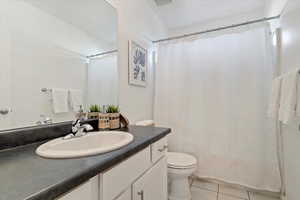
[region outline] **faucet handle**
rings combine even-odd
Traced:
[[[77,133],[80,127],[80,121],[78,118],[77,120],[72,122],[72,133],[75,134]]]
[[[80,119],[77,119],[72,122],[72,126],[75,126],[79,124],[80,126]]]

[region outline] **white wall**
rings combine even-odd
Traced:
[[[0,105],[0,109],[8,109],[12,107],[11,102],[11,71],[10,64],[11,66],[10,59],[11,43],[9,30],[4,28],[0,28],[0,67],[1,71],[0,76],[0,92],[1,96]],[[4,128],[12,126],[11,125],[11,116],[10,114],[8,115],[0,115],[0,127],[4,127]],[[0,27],[7,27],[7,23],[5,19],[0,14]]]
[[[266,0],[266,16],[269,17],[280,15],[284,9],[288,0]]]
[[[104,0],[107,2],[115,8],[117,9],[119,5],[120,0]]]
[[[118,5],[119,35],[118,33],[119,51],[119,102],[121,111],[129,118],[130,122],[134,122],[140,120],[153,118],[154,73],[154,67],[150,57],[149,60],[148,86],[145,88],[128,85],[128,40],[134,40],[149,49],[149,53],[153,47],[151,40],[159,39],[166,36],[167,31],[165,27],[154,10],[151,1],[143,0],[121,0]]]
[[[174,36],[183,35],[184,34],[197,32],[205,30],[212,29],[219,27],[226,26],[234,24],[242,23],[246,21],[250,21],[250,20],[262,18],[263,14],[263,13],[259,11],[257,12],[246,13],[238,15],[234,15],[223,18],[216,20],[208,21],[204,23],[200,23],[191,25],[185,27],[181,27],[177,29],[171,29],[169,30],[169,34],[170,36]]]
[[[300,49],[300,20],[299,22],[300,14],[300,0],[289,0],[281,18],[282,37],[281,60],[281,65],[282,73],[286,72],[292,69],[300,67],[300,59],[299,55]],[[300,153],[300,133],[298,128],[300,119],[298,118],[293,122],[289,125],[283,127],[284,146],[284,150],[285,172],[286,178],[287,200],[298,200],[300,196],[300,192],[299,188],[300,182],[300,159],[297,157]]]

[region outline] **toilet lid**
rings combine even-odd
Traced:
[[[167,158],[168,166],[172,168],[180,168],[178,169],[190,168],[196,166],[197,162],[196,158],[188,154],[183,153],[169,152],[167,154]]]

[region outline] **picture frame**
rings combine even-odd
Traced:
[[[147,86],[148,72],[148,50],[134,41],[130,40],[129,43],[129,67],[128,74],[129,84],[142,87],[146,87]]]

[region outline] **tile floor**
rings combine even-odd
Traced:
[[[226,186],[220,185],[214,183],[204,182],[197,180],[193,180],[192,183],[191,189],[192,193],[192,200],[279,200],[279,199],[254,193],[244,190],[242,190]]]

